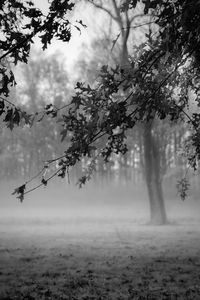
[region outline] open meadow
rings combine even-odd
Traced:
[[[53,207],[46,204],[40,210],[30,205],[32,199],[19,206],[12,198],[10,207],[2,206],[0,224],[0,300],[23,300],[63,299],[74,300],[107,299],[111,300],[126,299],[200,299],[200,223],[198,218],[192,218],[186,215],[181,218],[174,218],[170,224],[165,226],[150,226],[146,224],[147,216],[141,217],[138,206],[137,215],[133,213],[133,206],[129,206],[125,199],[124,204],[120,206],[118,202],[99,205],[89,205],[87,200],[87,210],[85,199],[79,206],[70,204],[60,207],[60,212]]]

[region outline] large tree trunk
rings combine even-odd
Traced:
[[[153,133],[152,127],[152,123],[151,121],[146,124],[145,123],[144,132],[144,170],[148,193],[150,205],[150,215],[151,223],[154,224],[159,225],[167,223],[167,220],[162,187],[162,177],[160,167],[160,157],[158,141],[155,137]]]

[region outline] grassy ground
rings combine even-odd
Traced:
[[[187,226],[183,220],[178,224],[156,227],[133,223],[132,218],[117,217],[83,217],[53,218],[45,219],[34,217],[29,218],[1,218],[0,225],[0,300],[23,299],[29,300],[58,299],[74,300],[107,299],[113,300],[124,299],[172,299],[200,299],[200,224],[190,222]]]

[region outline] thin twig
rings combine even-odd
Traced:
[[[41,183],[40,184],[30,189],[25,192],[24,191],[24,195],[29,193],[41,187],[41,186],[45,186],[43,185],[45,184]],[[48,182],[49,181],[59,173],[62,169],[62,167],[59,169],[48,178],[44,181]]]
[[[46,162],[49,164],[50,164],[59,160],[67,156],[65,154],[61,156],[54,159],[47,160]]]
[[[1,96],[0,95],[0,100],[1,98],[3,102],[4,101],[11,105],[12,107],[13,105],[16,109],[20,110],[21,109],[16,106],[16,105],[5,98]]]
[[[27,184],[31,182],[36,178],[40,176],[39,175],[43,173],[45,169],[45,167],[44,167],[40,170],[42,171],[40,171],[35,175],[27,181],[24,183]]]
[[[74,103],[71,102],[61,107],[56,109],[56,113],[57,112],[67,107],[68,107]]]

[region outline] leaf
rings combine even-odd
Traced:
[[[85,185],[87,180],[87,176],[85,175],[83,176],[78,180],[77,184],[79,187],[80,188],[84,185]]]
[[[32,126],[35,118],[35,116],[30,115],[25,112],[26,111],[21,111],[21,119],[23,119],[26,125],[28,125]]]
[[[18,196],[17,197],[20,201],[22,203],[24,199],[24,195],[26,187],[26,184],[23,184],[23,185],[15,189],[13,193],[11,194],[13,195],[17,194]]]
[[[3,121],[7,123],[7,127],[11,130],[13,130],[14,126],[14,124],[13,117],[14,117],[13,113],[13,109],[11,108],[12,109],[8,109],[5,117]]]
[[[46,180],[43,178],[42,177],[41,183],[45,186],[47,186],[47,180]]]
[[[4,119],[4,122],[8,122],[12,120],[13,114],[13,109],[11,108],[10,110],[9,108]]]
[[[176,186],[178,191],[178,193],[180,196],[182,201],[184,201],[186,199],[188,190],[189,190],[190,183],[189,182],[186,178],[182,178],[182,179],[178,181]]]
[[[58,175],[58,177],[65,178],[66,174],[66,172],[67,170],[65,165],[64,164]]]
[[[4,107],[5,109],[5,104],[3,100],[1,100],[0,103],[0,115],[1,115],[5,112]]]
[[[24,198],[24,194],[20,194],[17,198],[19,199],[21,203],[23,202]]]
[[[78,23],[85,28],[87,28],[87,26],[81,21],[83,20],[78,20],[80,21],[76,20],[77,24]]]
[[[62,143],[65,138],[66,138],[68,130],[67,129],[63,129],[60,133],[61,137],[61,141]]]
[[[13,193],[11,194],[13,195],[17,193],[23,193],[26,187],[26,186],[24,183],[23,185],[15,189]]]
[[[13,123],[19,126],[20,122],[20,113],[18,109],[15,109],[13,117]]]
[[[74,25],[74,26],[79,32],[81,35],[81,30],[78,26]]]

